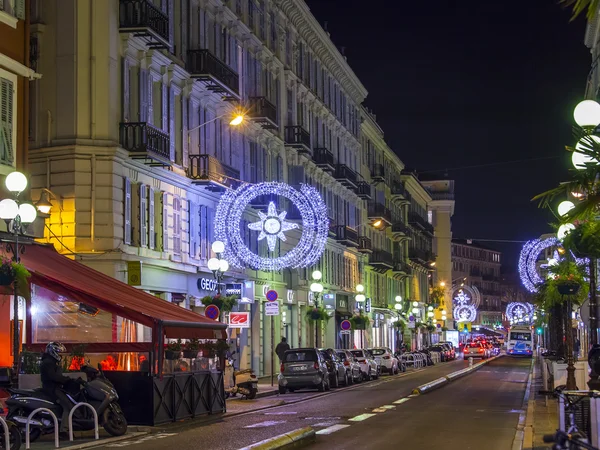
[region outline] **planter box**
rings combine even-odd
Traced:
[[[574,363],[575,369],[575,378],[578,390],[588,390],[587,382],[589,379],[589,367],[587,361],[579,361]],[[553,389],[561,385],[566,385],[567,377],[567,363],[560,363],[552,362],[553,385]]]
[[[19,374],[18,379],[18,385],[19,389],[35,389],[42,387],[40,374]],[[81,372],[68,372],[63,374],[70,378],[76,379],[79,378],[86,380],[86,375]]]

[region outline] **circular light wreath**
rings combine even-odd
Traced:
[[[512,302],[507,305],[506,311],[506,315],[507,319],[512,323],[522,323],[529,324],[533,323],[534,307],[532,304],[524,302]]]
[[[547,248],[560,246],[561,242],[555,237],[551,237],[544,239],[536,239],[528,241],[524,244],[519,257],[518,270],[522,283],[527,290],[532,293],[538,292],[538,285],[544,282],[539,272],[537,263],[539,256]],[[575,258],[576,264],[585,264],[590,261],[586,258]]]
[[[463,285],[465,286],[455,286],[452,293],[453,303],[456,307],[457,306],[472,304],[477,308],[479,305],[481,300],[481,296],[479,291],[477,287],[473,286]]]
[[[245,184],[235,190],[230,190],[224,193],[216,209],[215,230],[215,238],[225,243],[224,258],[233,266],[238,268],[249,267],[256,270],[277,271],[287,268],[298,268],[313,265],[323,254],[328,237],[329,223],[327,208],[318,190],[311,186],[304,184],[298,190],[285,183],[277,182],[266,182],[255,184]],[[273,194],[287,198],[299,210],[302,221],[301,235],[297,245],[283,256],[274,258],[262,257],[251,251],[245,243],[243,233],[240,225],[245,209],[252,200],[260,196]],[[249,225],[250,229],[260,231],[259,241],[266,237],[269,247],[273,252],[276,239],[286,240],[283,232],[298,226],[285,221],[286,212],[276,214],[275,205],[271,203],[267,214],[259,213],[260,221]]]
[[[463,304],[465,305],[459,305],[454,308],[453,315],[454,319],[458,322],[475,322],[477,315],[477,310],[475,306],[471,304],[469,305]]]

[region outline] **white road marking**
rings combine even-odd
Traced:
[[[410,398],[403,398],[398,400],[392,403],[396,404],[401,404],[405,402],[410,400]]]
[[[159,433],[157,434],[149,435],[133,441],[128,441],[115,443],[106,445],[106,447],[113,448],[120,448],[132,445],[141,444],[148,441],[162,439],[168,437],[177,435],[179,433]]]
[[[413,398],[419,396],[419,394],[411,394],[407,397],[409,398]]]
[[[283,411],[279,412],[269,412],[263,413],[266,415],[293,415],[298,413],[296,412],[292,412]]]
[[[331,434],[339,430],[349,427],[351,425],[337,424],[325,429],[320,430],[315,433],[321,435],[326,435]]]
[[[394,405],[384,405],[379,408],[382,409],[382,408],[388,410],[394,409],[397,407]]]
[[[348,419],[349,421],[358,422],[363,421],[367,419],[376,415],[376,414],[365,413],[354,417],[350,419]]]
[[[329,427],[336,424],[338,422],[331,421],[329,422],[320,422],[312,425],[313,428],[317,427],[320,428],[324,428]]]
[[[336,420],[341,419],[341,417],[306,417],[305,420]]]
[[[251,425],[243,427],[245,428],[253,428],[268,427],[280,424],[285,423],[285,421],[264,421],[262,422]]]
[[[372,412],[377,413],[382,413],[387,411],[387,409],[385,408],[376,408],[372,410]]]

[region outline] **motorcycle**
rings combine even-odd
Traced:
[[[235,371],[233,358],[229,357],[225,362],[224,383],[225,381],[225,395],[227,399],[231,396],[236,396],[238,393],[242,395],[242,399],[246,398],[250,400],[256,398],[258,391],[258,380],[253,370],[251,369],[247,369]]]
[[[112,384],[104,375],[102,371],[89,366],[83,366],[80,370],[86,374],[87,381],[72,380],[65,385],[64,389],[73,406],[82,402],[90,404],[95,410],[98,416],[98,422],[111,436],[120,436],[125,434],[127,430],[127,421],[118,403],[118,395]],[[52,411],[60,423],[62,416],[62,407],[40,389],[29,390],[7,389],[11,396],[5,403],[8,408],[7,420],[17,423],[24,440],[27,420],[30,413],[38,408],[46,408]],[[36,441],[43,434],[54,433],[54,423],[51,415],[45,411],[40,411],[30,422],[30,442]],[[73,413],[73,431],[79,431],[94,430],[94,418],[88,407],[80,407]]]

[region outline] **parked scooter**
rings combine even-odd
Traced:
[[[255,398],[258,392],[258,380],[253,370],[249,369],[234,371],[234,359],[230,356],[225,362],[224,380],[225,386],[225,395],[227,399],[230,396],[236,396],[238,393],[242,395],[242,398],[253,399]]]
[[[82,366],[81,371],[85,373],[88,381],[82,383],[82,388],[79,387],[79,382],[74,380],[65,385],[65,392],[74,405],[83,402],[90,404],[96,411],[100,425],[112,436],[120,436],[125,434],[127,430],[127,421],[118,403],[118,395],[112,384],[104,375],[102,371],[89,366]],[[12,396],[5,401],[8,408],[7,419],[17,424],[24,439],[28,415],[37,408],[47,408],[55,414],[60,424],[62,416],[62,407],[40,389],[31,390],[7,389]],[[54,424],[51,415],[44,411],[40,411],[30,422],[30,442],[34,441],[44,434],[54,433]],[[94,429],[94,418],[88,407],[80,407],[73,413],[73,431],[86,431]]]

